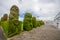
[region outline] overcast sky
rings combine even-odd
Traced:
[[[13,5],[17,5],[19,7],[19,11],[20,17],[19,15],[19,20],[23,20],[23,19],[25,12],[29,12],[32,13],[33,16],[36,16],[37,19],[48,20],[53,20],[57,13],[58,14],[60,11],[60,0],[0,0],[0,17],[2,17],[4,13],[5,13],[9,14],[11,6]]]

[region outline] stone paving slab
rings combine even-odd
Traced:
[[[13,40],[60,40],[60,30],[59,30],[53,26],[51,25],[43,25],[45,26],[34,28],[33,30],[26,32],[28,31],[22,32],[22,33],[11,38],[8,39]]]

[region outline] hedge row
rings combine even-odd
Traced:
[[[2,22],[2,27],[3,27],[3,29],[7,37],[10,37],[19,33],[23,31],[23,26],[22,26],[22,22],[19,21],[19,22],[15,20],[15,23],[14,23],[14,21],[11,21],[11,24],[9,24],[9,21]],[[15,24],[16,23],[16,24]]]
[[[6,22],[1,22],[1,25],[6,35],[7,37],[8,35],[8,28],[9,24],[8,21],[4,21]]]
[[[5,15],[3,16],[1,22],[2,26],[4,31],[8,38],[9,37],[10,37],[19,33],[23,31],[23,30],[27,31],[32,30],[32,29],[42,25],[45,23],[42,21],[38,21],[37,22],[36,17],[32,17],[32,14],[30,13],[25,13],[23,22],[22,22],[18,20],[19,16],[19,10],[17,6],[13,5],[10,10],[9,19],[7,17],[9,16]],[[7,19],[8,19],[8,20],[7,21]]]
[[[37,17],[32,17],[32,14],[30,13],[25,13],[23,24],[24,31],[25,30],[27,30],[28,31],[39,26],[40,28],[40,26],[45,24],[44,23],[42,20],[37,21],[36,18]]]
[[[0,27],[1,25],[1,20],[0,22]]]
[[[37,21],[36,22],[36,26],[39,26],[44,25],[44,22],[41,20]]]
[[[32,17],[32,20],[33,28],[36,28],[37,27],[36,22],[36,17]]]
[[[7,36],[7,37],[10,37],[13,36],[21,32],[24,30],[26,31],[32,30],[33,28],[40,27],[41,25],[44,25],[44,22],[42,20],[38,21],[36,20],[36,17],[32,17],[32,15],[30,13],[26,13],[25,16],[23,23],[21,21],[18,21],[18,20],[9,20],[9,21],[2,22],[2,27],[3,27],[4,31]],[[29,14],[27,15],[27,14]],[[29,16],[28,16],[29,15]],[[31,16],[31,17],[30,17]]]

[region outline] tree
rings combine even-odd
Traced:
[[[7,21],[8,19],[8,15],[6,14],[5,13],[1,19],[1,21]]]
[[[24,17],[23,26],[24,30],[27,30],[28,31],[32,29],[33,28],[32,23],[32,14],[30,13],[26,13]]]
[[[36,17],[32,17],[32,23],[34,28],[38,27],[36,25]]]

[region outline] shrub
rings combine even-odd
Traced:
[[[40,24],[40,25],[44,25],[44,23],[41,19]]]
[[[19,30],[20,24],[18,20],[19,16],[19,8],[15,5],[13,5],[10,10],[9,19],[9,36],[12,36],[18,33],[19,33],[19,32],[20,28]]]
[[[6,21],[2,23],[2,27],[6,35],[8,36],[8,32],[9,28],[8,30],[9,25],[8,21]]]
[[[28,31],[31,30],[33,28],[32,23],[32,15],[30,13],[26,13],[24,17],[23,27],[25,31],[26,30]]]
[[[9,20],[9,35],[15,32],[16,29],[14,23],[13,25],[13,21]]]
[[[23,31],[23,25],[21,21],[18,21],[19,15],[19,8],[15,5],[13,5],[10,10],[9,18],[9,22],[7,19],[8,19],[8,15],[7,14],[3,14],[5,15],[1,18],[1,22],[0,22],[2,25],[4,31],[8,38],[9,37],[10,37],[19,33],[22,31]],[[30,17],[29,15],[30,19],[32,16]]]
[[[19,21],[18,31],[23,31],[23,22]]]
[[[9,20],[16,20],[14,19],[18,20],[19,16],[19,8],[15,5],[13,5],[10,9]]]
[[[22,22],[17,20],[16,20],[11,21],[10,19],[9,23],[10,21],[9,26],[9,37],[10,37],[19,33],[22,31],[23,31],[23,29]]]
[[[36,22],[37,26],[45,25],[43,24],[45,23],[41,20],[37,21]]]
[[[8,15],[6,14],[5,13],[1,19],[2,22],[5,21],[9,20],[8,19]]]
[[[19,13],[19,8],[15,5],[13,5],[10,10],[9,19],[9,34],[13,33],[17,30],[15,29],[18,28],[19,22],[18,23]]]
[[[34,28],[38,27],[36,25],[36,17],[32,17],[32,23]]]
[[[37,28],[39,25],[40,27],[40,25],[39,21],[36,21]]]
[[[0,22],[0,27],[1,25],[1,20]]]

